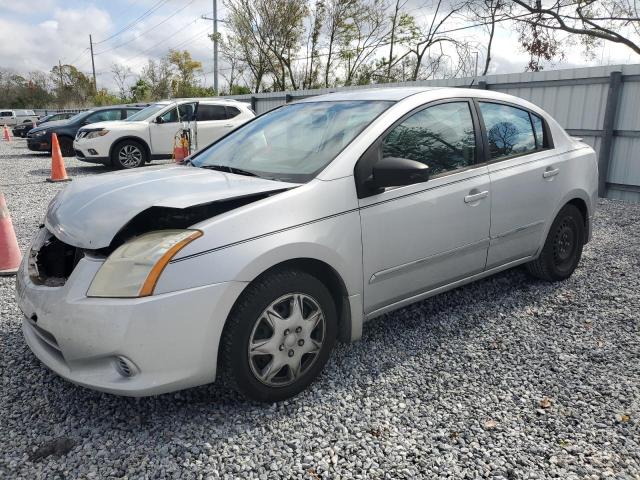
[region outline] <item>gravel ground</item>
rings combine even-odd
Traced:
[[[362,342],[338,347],[319,381],[309,391],[288,402],[270,406],[249,403],[212,385],[146,399],[120,398],[74,386],[53,375],[34,358],[23,341],[20,329],[21,315],[13,299],[14,279],[0,277],[0,477],[13,478],[423,478],[640,478],[640,206],[602,200],[596,218],[594,239],[585,249],[582,262],[572,278],[561,284],[548,284],[532,280],[519,268],[389,314],[366,325]],[[0,189],[6,196],[21,247],[25,248],[52,195],[65,185],[45,183],[50,157],[29,154],[20,140],[10,145],[0,143]],[[71,177],[102,173],[106,169],[66,159],[67,171]]]

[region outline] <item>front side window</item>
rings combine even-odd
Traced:
[[[121,113],[119,109],[116,110],[105,110],[96,112],[92,114],[87,117],[87,123],[95,123],[105,121],[121,120]]]
[[[137,109],[126,109],[124,110],[125,114],[125,118],[129,118],[141,110]]]
[[[126,121],[137,121],[146,120],[154,116],[168,105],[166,104],[152,104],[138,111],[127,117]]]
[[[191,163],[198,167],[233,171],[291,182],[302,183],[312,179],[338,155],[360,132],[393,103],[388,101],[320,101],[290,104],[267,113],[242,126],[194,157]]]
[[[491,159],[495,159],[528,153],[536,150],[536,142],[531,120],[527,111],[511,106],[500,104],[480,102],[480,109],[485,125]]]
[[[227,117],[227,115],[225,107],[221,105],[217,105],[199,104],[197,112],[197,120],[202,121],[208,121],[225,120]]]
[[[177,107],[171,109],[159,117],[161,119],[161,123],[169,123],[184,122],[188,121],[192,119],[195,108],[195,104],[182,104]]]
[[[405,158],[420,162],[429,166],[431,176],[469,166],[475,162],[475,137],[472,116],[468,102],[451,102],[426,108],[414,114],[393,129],[386,137],[383,142],[383,156]]]

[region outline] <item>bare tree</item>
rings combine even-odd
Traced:
[[[120,100],[124,101],[127,97],[127,93],[130,89],[127,83],[127,79],[131,77],[132,73],[131,69],[127,66],[123,65],[119,65],[114,63],[111,67],[111,71],[113,75],[114,80],[118,88]]]
[[[468,2],[469,16],[469,21],[476,22],[483,24],[487,31],[488,35],[484,67],[481,75],[483,76],[487,74],[489,70],[492,58],[491,56],[494,37],[497,23],[506,19],[505,12],[507,7],[506,0],[476,0]]]
[[[543,29],[549,38],[553,36],[554,32],[564,32],[582,37],[583,41],[589,44],[596,40],[613,42],[627,47],[640,55],[640,43],[639,32],[640,19],[635,1],[625,0],[554,0],[545,2],[538,0],[534,2],[519,0],[513,0],[513,6],[518,8],[511,9],[511,15],[514,20],[531,25],[531,32],[540,36]]]
[[[446,2],[442,0],[438,0],[427,28],[421,32],[420,38],[416,39],[409,49],[409,53],[415,56],[414,71],[411,80],[417,80],[419,75],[422,63],[430,49],[440,44],[447,43],[455,46],[461,42],[446,33],[446,28],[447,22],[453,18],[467,6],[467,1],[458,1]],[[441,16],[441,11],[448,5],[448,9]]]
[[[388,6],[384,0],[359,0],[354,6],[351,17],[345,22],[344,33],[341,39],[339,56],[342,61],[342,66],[345,71],[345,85],[351,85],[354,81],[357,72],[368,62],[372,60],[380,47],[384,45],[389,37],[390,31],[389,18],[386,13]]]

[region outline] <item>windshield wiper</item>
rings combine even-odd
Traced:
[[[260,176],[250,171],[245,170],[234,167],[227,166],[223,165],[203,165],[199,168],[209,169],[213,170],[226,172],[240,175],[256,177]]]

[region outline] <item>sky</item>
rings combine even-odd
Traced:
[[[188,49],[194,58],[203,64],[202,82],[208,86],[212,84],[212,43],[206,35],[212,31],[212,21],[200,18],[204,16],[212,17],[212,0],[0,0],[0,68],[9,68],[21,74],[36,70],[48,71],[59,61],[73,64],[87,74],[91,74],[91,57],[89,51],[89,34],[93,37],[98,88],[116,89],[110,67],[115,63],[126,65],[135,73],[139,73],[150,58],[159,58],[165,55],[169,48]],[[523,71],[529,58],[518,48],[517,34],[503,24],[497,31],[493,53],[493,62],[489,73],[510,73]],[[594,53],[594,59],[586,60],[577,46],[568,48],[566,58],[555,65],[548,65],[547,69],[565,68],[606,64],[640,63],[640,58],[627,48],[613,44],[605,44]],[[407,8],[418,21],[426,22],[431,12],[431,2],[427,0],[408,0]],[[462,31],[456,35],[480,42],[486,39],[485,29],[479,28]],[[218,18],[223,20],[225,15],[223,0],[218,0]],[[219,22],[219,30],[224,33],[224,22]],[[483,52],[480,47],[480,64],[483,65]],[[223,63],[219,66],[223,76],[225,67]]]

